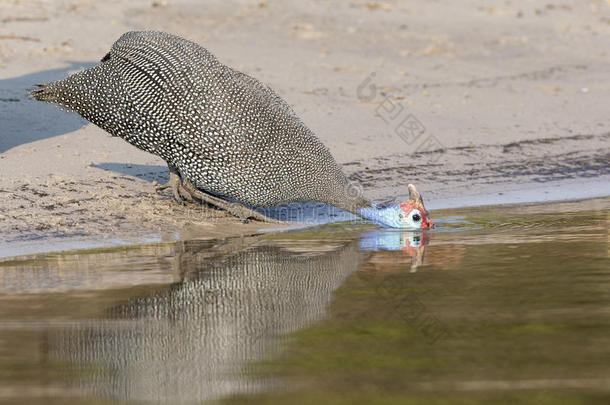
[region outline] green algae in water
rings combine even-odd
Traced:
[[[610,382],[610,328],[609,203],[608,199],[555,205],[454,210],[433,214],[439,228],[433,233],[399,232],[355,224],[333,225],[279,235],[254,237],[244,243],[193,241],[63,255],[46,255],[26,261],[5,261],[0,269],[0,398],[23,403],[101,400],[180,402],[225,401],[229,403],[443,403],[472,404],[505,403],[573,404],[608,403]]]
[[[327,319],[310,328],[295,332],[281,357],[265,363],[261,369],[299,388],[251,397],[235,396],[228,403],[358,403],[453,404],[522,403],[557,404],[608,403],[610,388],[610,253],[608,204],[602,201],[602,210],[536,213],[536,207],[495,209],[470,213],[441,222],[441,232],[431,235],[424,262],[415,272],[408,271],[408,261],[401,251],[375,252],[335,291]]]

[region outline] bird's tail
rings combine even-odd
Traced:
[[[34,90],[29,93],[29,97],[44,102],[53,103],[57,101],[57,94],[54,90],[54,86],[47,84],[34,84],[39,88]]]

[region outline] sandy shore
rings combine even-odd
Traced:
[[[261,230],[262,224],[244,225],[216,210],[173,203],[168,194],[156,195],[150,183],[167,181],[167,170],[162,160],[139,150],[68,113],[26,98],[31,85],[63,78],[70,72],[95,65],[121,33],[130,30],[155,29],[179,34],[204,45],[224,63],[251,74],[274,88],[321,138],[354,181],[373,199],[404,198],[409,181],[418,185],[431,208],[478,204],[541,201],[610,195],[610,128],[606,106],[610,93],[610,4],[606,1],[569,1],[554,5],[545,1],[516,2],[502,7],[491,7],[481,0],[422,2],[389,1],[385,2],[346,1],[338,2],[211,1],[201,5],[185,1],[84,2],[79,1],[0,1],[0,242],[10,253],[10,246],[29,246],[28,250],[44,250],[44,244],[83,239],[112,243],[177,238],[185,228],[195,226],[208,235],[246,234]]]

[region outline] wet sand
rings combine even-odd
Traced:
[[[417,184],[431,208],[584,198],[610,195],[610,131],[607,119],[610,6],[604,1],[551,3],[538,1],[493,7],[482,1],[398,2],[309,2],[305,4],[264,1],[210,2],[197,6],[185,1],[110,3],[60,1],[0,2],[0,244],[6,249],[20,249],[21,253],[46,250],[53,244],[73,245],[94,241],[107,245],[174,238],[188,226],[198,226],[202,235],[235,235],[257,233],[265,224],[242,224],[221,212],[203,207],[177,205],[168,194],[155,195],[151,182],[168,180],[164,162],[55,107],[26,99],[32,84],[57,80],[78,69],[95,65],[122,33],[129,30],[156,29],[179,34],[204,45],[223,62],[258,78],[283,96],[330,149],[352,180],[361,185],[364,193],[374,200],[404,199],[410,182]]]

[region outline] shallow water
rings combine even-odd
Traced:
[[[607,403],[610,398],[610,198],[574,203],[521,207],[502,207],[434,212],[435,232],[398,232],[355,223],[328,225],[294,232],[223,240],[197,240],[4,259],[0,263],[0,400],[12,403],[123,402],[127,401],[261,403],[517,403]]]

